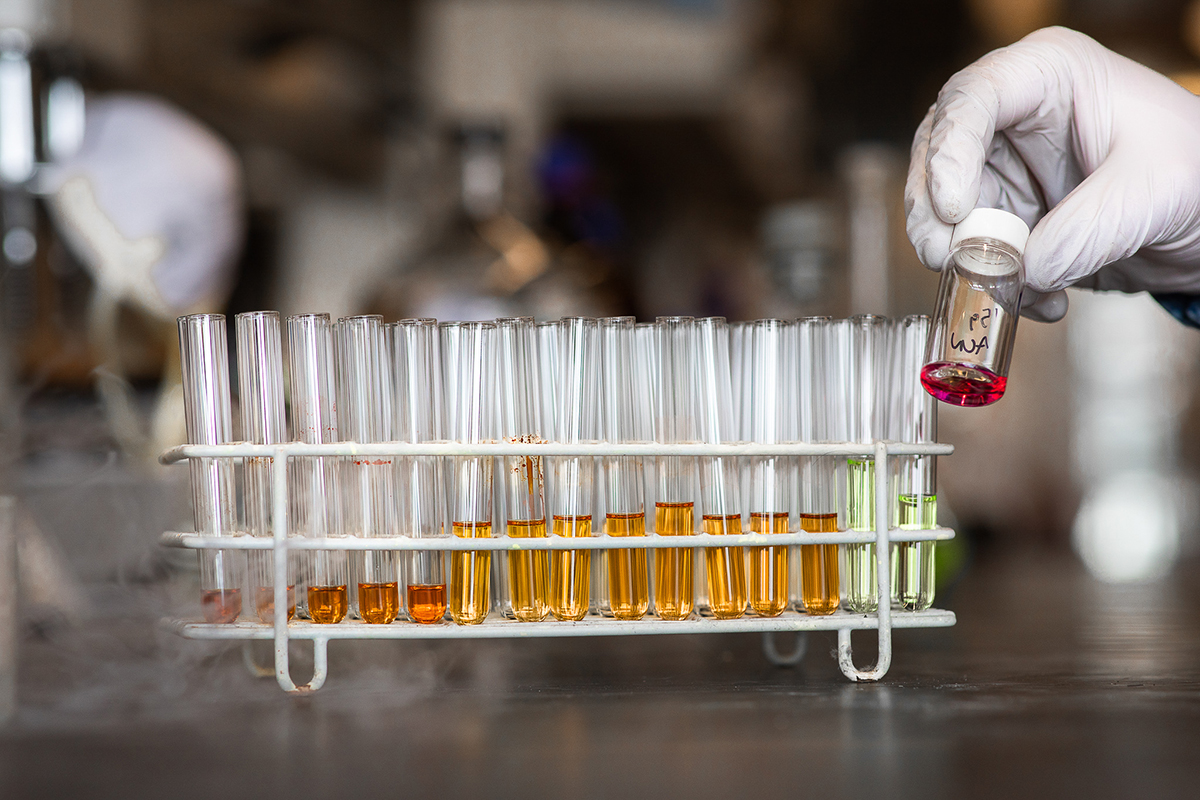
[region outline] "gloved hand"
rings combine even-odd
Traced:
[[[1025,253],[1027,280],[1024,315],[1049,322],[1063,317],[1068,306],[1063,287],[1074,285],[1107,290],[1200,294],[1200,99],[1164,76],[1112,52],[1085,35],[1063,28],[1046,28],[986,56],[951,77],[915,134],[905,196],[908,235],[924,264],[939,270],[947,260],[952,226],[977,206],[1000,208],[1018,214],[1032,229]]]

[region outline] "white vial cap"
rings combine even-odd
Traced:
[[[962,241],[972,238],[984,237],[999,241],[1015,249],[1019,255],[1023,256],[1026,243],[1031,231],[1022,219],[1011,213],[1002,210],[986,208],[975,208],[959,223],[953,229],[951,243],[952,251]]]

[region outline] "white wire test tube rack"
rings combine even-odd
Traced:
[[[273,624],[240,621],[221,625],[174,619],[167,624],[184,638],[215,640],[274,640],[274,674],[280,687],[290,693],[310,693],[322,687],[328,675],[327,647],[332,639],[460,639],[646,635],[760,632],[769,658],[780,663],[797,660],[802,651],[780,656],[770,638],[777,632],[838,631],[838,661],[842,672],[852,681],[878,681],[886,675],[892,662],[892,629],[947,627],[956,624],[955,614],[946,610],[896,611],[891,608],[890,542],[937,541],[953,539],[954,531],[944,528],[914,530],[890,528],[889,457],[951,455],[953,446],[939,443],[905,443],[878,441],[872,445],[847,443],[821,444],[687,444],[427,443],[423,444],[383,443],[181,445],[165,452],[159,460],[168,465],[194,458],[219,459],[266,458],[271,459],[273,537],[216,537],[176,532],[163,533],[164,546],[193,549],[274,550],[274,609],[288,607],[288,552],[308,550],[476,551],[549,550],[779,546],[814,544],[876,544],[879,605],[875,613],[853,613],[842,610],[821,617],[788,610],[776,618],[748,617],[726,620],[698,617],[670,622],[649,617],[634,622],[592,617],[579,621],[517,622],[498,618],[496,613],[480,625],[456,625],[448,622],[426,625],[403,621],[372,625],[349,619],[336,624],[316,624],[275,613]],[[466,539],[462,538],[358,537],[316,538],[289,537],[287,460],[298,457],[467,456],[524,456],[731,457],[786,456],[873,457],[875,474],[875,530],[724,535],[659,536],[650,531],[643,537],[567,537]],[[296,685],[290,674],[288,645],[291,640],[312,640],[314,651],[314,674],[306,684]],[[856,630],[877,630],[878,654],[875,666],[861,670],[852,660],[851,633]]]

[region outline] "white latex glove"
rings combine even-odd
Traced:
[[[915,135],[905,195],[908,235],[924,264],[938,270],[947,261],[952,226],[977,206],[1000,208],[1019,215],[1032,229],[1025,255],[1027,282],[1024,315],[1047,321],[1061,319],[1068,307],[1064,287],[1075,285],[1104,290],[1200,293],[1200,99],[1164,76],[1104,48],[1084,34],[1058,27],[1039,30],[1017,43],[991,53],[951,77]]]

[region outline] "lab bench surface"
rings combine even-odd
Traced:
[[[820,797],[1036,797],[1191,797],[1200,777],[1200,564],[1188,561],[1163,583],[1113,587],[1091,580],[1068,555],[1028,554],[993,558],[975,566],[947,601],[960,620],[954,629],[897,631],[894,667],[882,684],[849,684],[836,669],[833,634],[811,634],[806,660],[796,669],[772,668],[762,656],[759,636],[742,634],[588,640],[335,642],[329,653],[340,678],[312,697],[294,699],[248,674],[239,643],[182,641],[154,625],[167,607],[186,608],[191,589],[163,577],[90,585],[91,619],[79,626],[45,626],[22,641],[19,717],[0,733],[0,795],[7,797],[426,797]],[[861,663],[870,663],[870,635],[854,635]],[[296,647],[298,676],[305,648]]]

